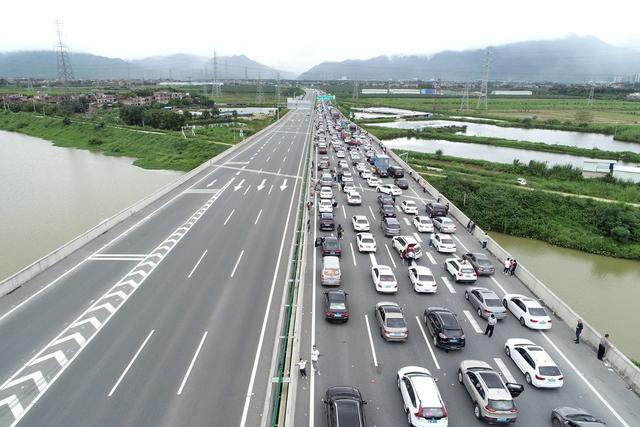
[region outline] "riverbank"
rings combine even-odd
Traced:
[[[142,129],[110,126],[103,123],[81,120],[66,121],[59,117],[45,117],[28,113],[0,112],[0,129],[24,134],[52,141],[57,146],[85,149],[113,156],[123,156],[135,158],[134,165],[148,169],[166,169],[182,171],[190,170],[222,152],[231,145],[241,141],[239,134],[240,128],[225,127],[205,129],[194,136],[189,132],[186,139],[180,132],[149,132],[149,128]],[[274,122],[275,118],[256,120],[246,120],[242,129],[245,138]]]
[[[619,258],[640,259],[640,210],[617,203],[607,203],[591,199],[586,199],[533,190],[525,191],[515,185],[510,173],[504,172],[501,176],[500,169],[505,165],[493,165],[493,169],[481,167],[489,162],[468,162],[463,159],[440,158],[436,163],[431,155],[409,152],[408,163],[417,171],[423,175],[449,199],[457,205],[483,229],[512,235],[540,240],[557,246],[576,249],[586,252]],[[534,185],[544,185],[543,181],[548,179],[550,185],[563,179],[552,178],[575,173],[567,168],[553,168],[547,173],[548,177],[541,176],[539,181],[535,180],[535,167],[529,170],[529,176],[534,178]],[[605,191],[606,183],[598,183],[591,190]],[[427,166],[443,169],[434,174],[426,170]],[[573,190],[580,189],[580,182],[575,180]],[[518,170],[527,171],[523,164]]]

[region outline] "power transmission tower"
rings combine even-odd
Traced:
[[[463,95],[462,97],[459,111],[468,111],[469,109],[469,84],[468,80],[465,84]]]
[[[358,99],[359,95],[359,82],[356,80],[354,80],[353,86],[353,90],[352,99]]]
[[[216,98],[221,96],[221,90],[220,85],[218,81],[218,67],[217,54],[215,50],[214,49],[213,56],[213,76],[212,93],[212,97]]]
[[[256,88],[256,104],[263,104],[264,102],[264,90],[262,81],[260,75],[260,73],[258,73],[258,78]]]
[[[248,81],[248,68],[246,65],[244,70],[245,80]]]
[[[280,73],[278,72],[277,74],[275,98],[276,102],[276,105],[280,104],[281,100],[280,81]]]
[[[488,98],[488,89],[489,73],[490,69],[492,52],[491,48],[487,48],[485,51],[484,65],[483,66],[484,70],[484,74],[481,86],[481,88],[476,108],[479,109],[482,105],[485,110],[488,108],[487,102]]]
[[[594,88],[596,88],[592,85],[591,85],[589,93],[587,102],[587,106],[589,107],[593,105],[594,97]]]
[[[56,26],[56,30],[57,42],[56,46],[57,58],[57,69],[58,79],[65,83],[75,80],[74,75],[69,57],[68,47],[63,43],[62,38],[61,29],[61,25],[60,21],[55,21]]]

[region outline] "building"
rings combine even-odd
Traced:
[[[134,96],[136,97],[124,98],[120,99],[120,102],[124,105],[137,106],[141,106],[145,105],[150,104],[154,101],[154,97],[150,96],[145,97],[143,96]]]
[[[583,164],[582,173],[583,177],[588,178],[596,178],[603,177],[611,173],[612,173],[617,162],[616,160],[610,160],[590,159],[588,160],[584,160]]]
[[[528,90],[493,90],[492,92],[491,90],[491,95],[504,96],[530,96],[534,93],[533,92]]]
[[[179,100],[188,95],[180,92],[179,92],[158,91],[153,93],[153,97],[156,102],[163,103],[168,103],[169,101],[178,99]]]
[[[626,166],[616,164],[613,169],[612,174],[613,177],[618,180],[636,183],[640,183],[640,168],[636,167]]]
[[[95,102],[100,105],[111,105],[115,104],[118,100],[116,95],[107,94],[103,93],[96,93],[95,96],[96,101]]]

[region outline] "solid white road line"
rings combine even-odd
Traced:
[[[258,214],[256,219],[254,223],[254,225],[256,225],[260,218],[262,211],[262,209],[261,209]]]
[[[371,213],[372,217],[375,222],[376,218],[376,217],[370,205],[368,206]]]
[[[247,187],[244,193],[243,192],[243,196],[247,194],[251,187],[251,185],[247,186]]]
[[[269,162],[270,158],[270,156],[268,156],[266,160],[266,162]]]
[[[416,316],[416,320],[419,328],[427,346],[431,355],[435,365],[439,371],[440,367],[439,363],[431,346],[425,332],[421,322],[418,316]]]
[[[188,368],[183,379],[181,384],[178,390],[177,395],[181,395],[185,385],[189,377],[193,367],[206,338],[208,334],[208,331],[205,331]]]
[[[374,253],[370,252],[369,251],[369,256],[372,267],[378,265],[377,260]]]
[[[273,190],[274,186],[273,183],[270,187],[270,189],[268,191],[268,195],[270,195],[272,190]]]
[[[286,162],[286,157],[288,156],[284,156],[283,158],[283,162]]]
[[[422,197],[412,188],[410,188],[411,190],[416,196],[420,201],[424,203],[424,201]]]
[[[135,361],[153,334],[155,330],[151,330],[150,332],[126,367],[112,388],[107,397],[111,397]]]
[[[387,244],[385,242],[385,247],[387,251],[391,261],[395,269],[396,268],[397,268],[396,264],[391,253],[389,248]]]
[[[244,253],[244,250],[242,250],[237,260],[232,272],[231,273],[230,277],[233,278],[237,268],[239,264]]]
[[[467,319],[471,325],[475,332],[480,334],[484,332],[483,331],[479,325],[471,312],[467,310],[463,310],[463,312]]]
[[[465,252],[470,252],[467,247],[463,244],[459,238],[453,234],[450,235],[459,243],[462,248],[464,248]]]
[[[556,345],[549,337],[544,331],[540,331],[540,333],[573,370],[576,374],[587,386],[594,394],[609,410],[618,420],[624,427],[629,427],[629,424],[615,411],[611,405],[597,390],[586,378],[569,359]]]
[[[437,263],[434,257],[428,252],[426,252],[426,255],[430,261],[432,265],[436,265]]]
[[[350,245],[353,261],[354,266],[357,266],[357,264],[354,249],[353,245],[350,241]]]
[[[342,205],[343,216],[346,221],[347,218],[346,211],[344,205]]]
[[[188,275],[188,278],[191,278],[196,269],[206,254],[208,250],[205,250],[194,266],[191,271]]]
[[[229,220],[234,213],[235,211],[235,209],[233,209],[228,216],[224,222],[223,225],[226,225]]]
[[[399,206],[397,205],[395,205],[396,210],[400,213],[402,212]]]
[[[493,358],[494,361],[502,373],[505,378],[507,382],[515,383],[516,382],[515,378],[511,373],[501,358]]]
[[[418,241],[420,243],[424,242],[423,241],[419,234],[416,232],[414,232],[413,235],[417,242]]]
[[[410,222],[407,217],[404,217],[403,219],[406,225],[409,226],[411,225]]]
[[[374,366],[378,368],[378,363],[376,354],[373,342],[372,335],[368,318],[368,317],[365,313],[365,319],[371,350],[373,358]]]
[[[507,294],[508,293],[502,285],[492,276],[490,276],[491,279],[498,287],[503,293],[503,294]]]
[[[449,282],[448,278],[443,276],[444,277],[441,277],[442,280],[450,292],[454,294],[456,293],[456,291],[453,285]]]

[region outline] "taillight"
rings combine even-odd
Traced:
[[[422,415],[422,408],[421,404],[419,404],[417,412],[415,415],[415,416],[420,418],[422,417],[421,413]]]
[[[560,376],[558,379],[559,381],[563,381],[564,380],[564,376]]]
[[[537,374],[536,373],[535,378],[542,381],[542,380],[546,380],[544,379],[546,378],[541,376]]]
[[[332,316],[333,314],[331,310],[327,310],[325,314],[327,316]]]
[[[518,411],[518,410],[515,406],[509,411],[512,413],[517,413]]]
[[[464,334],[460,337],[461,340],[465,340],[465,338],[466,338]]]
[[[348,317],[349,315],[349,311],[345,311],[344,314],[345,317]]]
[[[495,411],[497,410],[492,407],[488,405],[486,405],[485,408],[487,411],[492,412],[497,412]]]
[[[530,319],[531,323],[536,323],[539,321],[535,319]]]
[[[463,273],[462,272],[458,272],[457,275],[459,276],[463,276]]]

